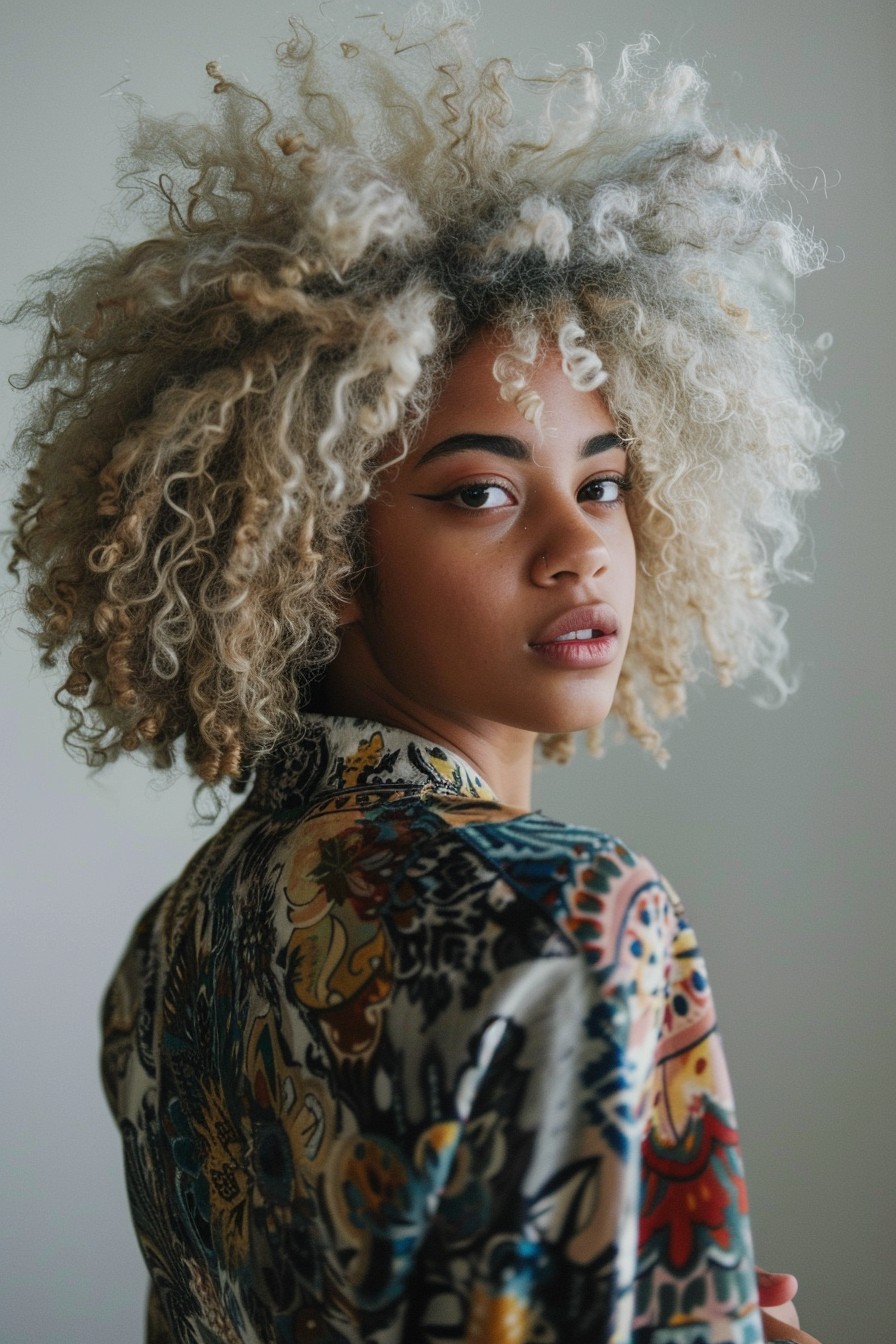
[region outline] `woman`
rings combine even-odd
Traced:
[[[768,594],[799,538],[792,497],[814,485],[813,459],[838,439],[802,385],[808,361],[781,314],[781,281],[821,263],[820,249],[774,206],[781,164],[772,146],[725,140],[706,127],[704,83],[690,66],[651,70],[642,40],[603,89],[584,47],[581,66],[528,82],[544,101],[538,125],[514,125],[508,61],[475,62],[463,23],[435,33],[418,18],[396,39],[379,30],[329,46],[299,27],[279,55],[296,103],[281,113],[209,68],[225,109],[216,126],[141,119],[132,174],[164,207],[143,244],[97,252],[45,283],[34,305],[50,322],[30,382],[49,384],[22,433],[34,459],[17,505],[16,563],[30,568],[28,600],[47,663],[65,652],[69,737],[95,765],[137,749],[166,769],[178,754],[207,786],[253,784],[247,799],[143,917],[105,999],[103,1064],[107,1095],[121,1128],[132,1213],[151,1277],[150,1340],[621,1341],[686,1344],[810,1338],[797,1327],[790,1278],[755,1275],[732,1099],[704,968],[677,897],[648,862],[605,833],[553,823],[530,810],[534,751],[563,760],[580,729],[594,751],[610,713],[661,760],[660,719],[681,711],[704,648],[724,683],[761,671],[781,695],[786,644]]]

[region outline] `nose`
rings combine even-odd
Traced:
[[[609,552],[596,519],[586,516],[576,507],[565,516],[561,525],[555,518],[553,527],[544,531],[540,545],[534,553],[530,571],[532,580],[538,586],[550,587],[567,582],[587,581],[600,574],[608,567]]]

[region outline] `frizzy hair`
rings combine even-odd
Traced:
[[[547,342],[556,344],[573,387],[600,390],[630,448],[639,585],[634,624],[613,710],[636,737],[661,757],[657,721],[682,710],[705,649],[723,683],[762,672],[779,698],[787,689],[782,615],[768,597],[801,539],[799,498],[816,484],[815,458],[837,446],[839,431],[808,394],[816,360],[798,340],[783,297],[791,279],[821,266],[824,250],[776,198],[787,173],[770,137],[749,142],[708,128],[705,80],[691,65],[654,66],[648,37],[625,49],[615,75],[603,84],[584,44],[577,65],[528,78],[505,59],[476,60],[465,17],[441,26],[416,9],[397,37],[369,15],[349,41],[324,43],[299,23],[278,51],[281,100],[259,98],[210,64],[217,104],[210,122],[138,114],[125,181],[137,189],[151,232],[135,247],[102,243],[40,278],[18,315],[40,324],[43,344],[21,384],[34,392],[16,443],[29,464],[14,509],[13,571],[28,569],[27,605],[45,665],[66,661],[58,697],[72,715],[66,739],[96,766],[136,748],[167,769],[182,745],[186,765],[209,785],[240,777],[284,735],[301,733],[306,688],[338,648],[335,607],[354,581],[359,523],[383,454],[409,451],[456,355],[480,328],[500,328],[506,341],[493,369],[502,394],[537,424],[541,406],[526,377]],[[536,110],[525,120],[507,90],[516,82]],[[543,738],[545,754],[564,759],[570,739]]]

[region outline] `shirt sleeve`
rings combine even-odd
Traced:
[[[671,936],[662,1014],[641,1151],[639,1239],[634,1341],[691,1339],[761,1341],[764,1337],[759,1314],[745,1180],[731,1088],[706,969],[692,929],[674,890],[664,881],[669,903]]]
[[[758,1344],[762,1339],[742,1172],[729,1087],[703,964],[677,897],[649,863],[603,837],[598,843],[581,843],[548,884],[541,861],[536,881],[518,864],[501,882],[549,913],[559,938],[539,957],[503,981],[488,1020],[470,1046],[470,1065],[457,1094],[463,1132],[431,1226],[411,1313],[420,1340],[461,1340],[473,1344]]]
[[[151,1284],[148,1292],[146,1312],[145,1344],[177,1344],[170,1330],[168,1323],[164,1315],[156,1288]]]

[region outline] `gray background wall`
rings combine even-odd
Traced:
[[[666,871],[685,899],[709,960],[739,1104],[760,1262],[798,1274],[804,1323],[827,1344],[890,1341],[896,1224],[891,1151],[894,1105],[893,885],[890,846],[893,788],[893,522],[896,493],[892,427],[894,272],[893,63],[896,10],[884,0],[612,0],[541,5],[525,0],[482,0],[481,49],[519,57],[531,69],[575,58],[575,42],[605,36],[612,65],[621,43],[648,28],[670,54],[704,61],[718,103],[746,126],[776,128],[810,188],[804,212],[843,261],[804,283],[801,305],[809,334],[832,328],[835,338],[821,393],[848,425],[849,439],[810,509],[818,578],[786,594],[802,690],[779,712],[761,711],[742,693],[698,689],[688,719],[671,734],[672,762],[664,773],[630,745],[539,774],[536,802],[549,812],[620,833]],[[136,915],[207,833],[192,826],[190,784],[164,786],[130,763],[91,779],[60,750],[62,721],[13,617],[6,616],[3,652],[3,915],[0,1056],[3,1193],[0,1338],[11,1343],[126,1344],[139,1339],[144,1276],[126,1211],[117,1141],[96,1076],[97,1001]],[[290,10],[263,0],[192,4],[177,0],[7,0],[0,23],[0,153],[3,205],[0,304],[9,305],[22,276],[63,258],[88,235],[108,231],[124,78],[162,113],[196,108],[208,97],[204,63],[213,56],[254,82],[264,82]],[[0,330],[0,367],[9,372],[23,363],[20,333]],[[0,385],[3,428],[13,415],[13,395]]]

